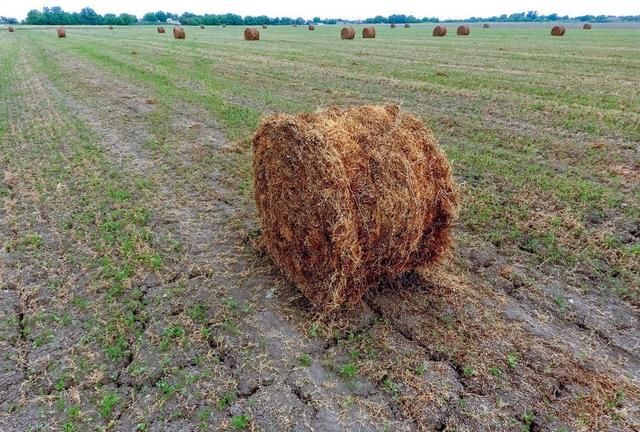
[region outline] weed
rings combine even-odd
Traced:
[[[248,427],[249,423],[249,417],[243,414],[244,415],[237,415],[232,417],[231,420],[231,424],[234,429],[239,430],[244,430]]]
[[[311,366],[312,360],[309,354],[305,353],[302,353],[298,358],[298,362],[303,366],[307,367]]]
[[[344,365],[340,368],[340,373],[343,377],[351,379],[352,378],[356,376],[358,372],[357,368],[353,363],[349,363]]]
[[[103,395],[98,408],[100,413],[103,418],[107,418],[111,413],[116,404],[120,401],[120,397],[114,393],[108,392]]]

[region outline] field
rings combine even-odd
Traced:
[[[454,25],[446,38],[431,38],[431,25],[406,29],[377,26],[377,38],[343,41],[334,26],[263,28],[260,42],[243,42],[241,28],[187,28],[184,42],[145,26],[116,29],[68,27],[66,39],[57,39],[54,28],[24,28],[0,34],[0,431],[194,431],[198,430],[337,431],[640,431],[640,43],[640,28],[579,30],[571,24],[564,38],[551,38],[548,27],[472,27],[469,38],[456,37]],[[326,106],[394,103],[424,119],[434,131],[452,163],[462,200],[452,256],[441,267],[380,284],[359,309],[319,317],[257,247],[260,232],[252,197],[251,138],[262,116],[277,112],[313,111]]]

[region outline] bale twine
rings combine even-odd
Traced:
[[[160,33],[164,34],[165,32],[165,28],[161,26],[158,26],[157,28],[157,32]]]
[[[351,27],[343,27],[341,30],[341,39],[354,39],[355,37],[355,30]]]
[[[255,28],[251,27],[247,27],[244,31],[244,39],[250,41],[255,41],[259,40],[260,36],[260,35],[259,31]]]
[[[565,32],[566,31],[564,26],[562,25],[557,25],[552,28],[551,33],[552,36],[564,36]]]
[[[108,28],[109,30],[113,30],[113,26],[111,25],[109,25]]]
[[[376,34],[376,32],[375,27],[371,27],[365,27],[362,32],[362,37],[365,38],[375,38]]]
[[[201,24],[200,27],[200,29],[205,29],[205,26]]]
[[[64,28],[58,28],[57,30],[57,34],[59,38],[65,38],[66,36],[66,32]]]
[[[395,23],[391,23],[390,26],[390,28],[396,28],[396,24]]]
[[[583,25],[583,29],[586,30],[591,30],[592,28],[592,24],[588,23],[586,23]]]
[[[487,29],[485,28],[490,28],[490,25],[488,23],[484,23],[486,24],[483,24],[483,28]]]
[[[442,37],[446,35],[447,31],[446,27],[442,25],[437,25],[433,30],[433,36]]]
[[[12,26],[8,26],[8,32],[13,32],[11,33],[15,32],[15,28]]]
[[[469,26],[465,25],[460,25],[457,29],[457,35],[460,36],[467,36],[470,34],[470,30]]]
[[[309,25],[308,28],[308,30],[313,31],[315,30],[315,26],[313,25]]]
[[[184,29],[182,27],[176,26],[173,29],[173,35],[175,39],[184,39],[186,38],[186,34]]]
[[[449,164],[431,132],[417,117],[400,112],[398,105],[367,106],[346,110],[333,108],[321,113],[292,115],[277,114],[263,121],[253,138],[255,199],[262,227],[262,242],[274,262],[315,306],[327,312],[345,304],[357,303],[368,289],[378,283],[381,278],[391,277],[438,262],[446,253],[451,243],[450,231],[456,212],[458,199]]]
[[[404,26],[404,28],[410,28],[410,24],[409,23],[405,23]]]

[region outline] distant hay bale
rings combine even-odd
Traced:
[[[200,29],[205,29],[205,26],[201,24],[200,27]]]
[[[113,26],[111,25],[109,25],[108,28],[109,30],[113,30]]]
[[[308,26],[308,30],[313,31],[315,30],[315,26],[311,24]]]
[[[244,39],[248,41],[255,41],[259,40],[260,36],[259,32],[256,28],[252,27],[247,27],[244,31]]]
[[[390,26],[390,28],[396,28],[396,24],[395,23],[391,23]]]
[[[293,25],[291,26],[295,28],[299,26],[297,24],[293,24]]]
[[[15,32],[15,28],[12,26],[8,26],[8,32],[12,32],[11,33]]]
[[[341,39],[349,40],[350,39],[354,39],[355,37],[355,30],[351,27],[343,27],[341,30]]]
[[[405,23],[404,26],[404,28],[410,28],[410,24],[409,23]]]
[[[59,38],[65,38],[66,36],[66,32],[64,28],[58,28],[57,30],[57,34]]]
[[[447,28],[443,25],[437,25],[433,30],[433,36],[440,37],[441,37],[445,36],[447,32]]]
[[[376,32],[375,27],[371,26],[369,27],[365,27],[362,32],[362,37],[365,38],[375,38],[376,34]]]
[[[586,23],[583,25],[583,29],[586,30],[591,30],[592,28],[592,24],[588,23]]]
[[[262,27],[263,29],[267,29],[267,25],[264,25],[263,23]]]
[[[186,38],[186,34],[184,29],[182,27],[176,26],[173,29],[173,35],[175,39],[184,39]]]
[[[484,23],[486,24],[483,24],[483,28],[487,29],[485,28],[490,28],[490,25],[488,23]]]
[[[158,26],[157,28],[157,32],[159,33],[163,33],[161,34],[165,33],[165,28],[161,26]]]
[[[449,164],[431,132],[418,117],[400,112],[396,105],[384,106],[367,106],[346,110],[334,108],[318,113],[293,115],[277,114],[263,121],[253,138],[253,160],[255,197],[262,228],[262,242],[274,262],[314,305],[324,311],[331,311],[344,304],[357,304],[367,290],[382,279],[436,263],[443,258],[451,244],[450,230],[456,215],[458,199]]]
[[[223,23],[222,28],[226,28],[226,26],[228,25],[224,24]]]
[[[467,36],[470,34],[470,30],[469,26],[465,25],[460,25],[457,29],[457,35],[460,36]]]
[[[552,36],[564,36],[565,32],[566,31],[564,26],[562,25],[557,25],[552,28],[551,33]]]

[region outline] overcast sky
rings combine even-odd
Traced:
[[[5,0],[0,0],[0,15],[23,19],[30,9],[40,9],[44,6],[59,6],[68,11],[78,11],[87,5],[101,14],[128,12],[140,17],[146,12],[162,10],[180,14],[186,11],[197,13],[225,13],[230,12],[242,15],[261,15],[311,18],[318,16],[323,18],[334,17],[353,19],[398,13],[411,14],[418,17],[463,18],[474,16],[488,16],[532,10],[545,14],[556,12],[562,15],[636,15],[640,14],[640,0],[440,0],[436,1],[420,0],[367,0],[363,1],[345,0],[317,0],[311,1],[291,0],[100,0]]]

